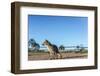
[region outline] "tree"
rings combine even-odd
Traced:
[[[80,50],[80,46],[78,44],[76,47],[79,52]]]
[[[31,48],[31,52],[32,50],[37,51],[40,49],[40,45],[37,43],[36,42],[34,39],[30,39],[28,42],[28,46]]]
[[[81,47],[80,50],[80,52],[83,52],[84,51],[84,47]]]
[[[34,46],[36,42],[34,39],[30,39],[28,42],[29,47],[30,46]]]
[[[84,48],[82,44],[80,46],[80,52],[83,52],[84,50]]]
[[[65,50],[65,48],[62,44],[59,48],[59,50]]]

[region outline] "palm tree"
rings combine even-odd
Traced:
[[[34,51],[38,51],[40,49],[40,45],[37,43],[36,42],[34,39],[30,39],[28,42],[28,46],[31,47],[31,51],[34,50]]]

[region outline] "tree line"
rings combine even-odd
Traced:
[[[40,46],[39,43],[38,43],[33,39],[29,39],[28,43],[29,51],[34,51],[39,52],[43,51],[42,52],[45,50],[40,50]],[[67,47],[63,45],[61,45],[57,48],[60,50],[64,51],[66,47],[67,48],[71,48],[74,47],[75,48],[79,51],[82,51],[86,48],[88,47],[83,47],[79,45],[75,46],[67,46]]]

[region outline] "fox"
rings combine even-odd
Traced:
[[[61,59],[62,57],[61,53],[59,52],[58,48],[54,43],[53,45],[50,41],[46,40],[45,40],[42,45],[46,47],[47,47],[49,54],[49,58],[50,60],[55,59]]]

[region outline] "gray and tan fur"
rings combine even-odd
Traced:
[[[43,45],[47,47],[49,54],[49,58],[52,59],[59,59],[60,58],[61,60],[62,56],[61,53],[59,51],[57,46],[53,44],[52,44],[47,40],[46,39],[43,43]]]

